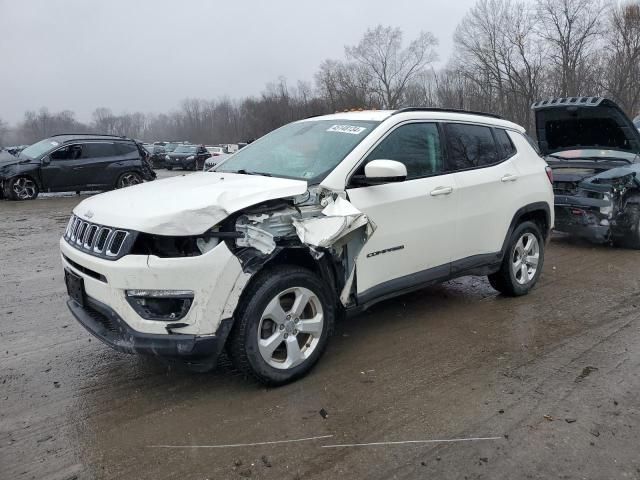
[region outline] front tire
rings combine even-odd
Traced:
[[[39,191],[37,183],[31,178],[27,176],[19,176],[4,182],[4,196],[9,199],[18,201],[25,200],[32,200],[38,197]]]
[[[172,166],[168,166],[165,168],[169,171],[172,171],[173,169],[173,167]]]
[[[543,237],[537,224],[530,221],[525,221],[517,226],[511,236],[499,271],[488,276],[490,284],[501,293],[508,296],[519,296],[527,294],[538,281],[544,262],[544,242]]]
[[[262,383],[273,386],[286,384],[303,376],[313,367],[324,351],[333,328],[335,316],[335,299],[316,275],[306,269],[292,266],[280,266],[265,272],[254,280],[243,295],[243,299],[237,310],[235,322],[227,347],[229,355],[236,368],[246,375],[253,376]]]
[[[614,244],[625,248],[640,249],[640,204],[633,203],[633,204],[628,203],[625,209],[625,213],[631,218],[631,228],[621,237],[614,238]]]

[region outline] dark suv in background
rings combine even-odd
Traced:
[[[84,134],[61,134],[45,139],[26,148],[16,156],[0,152],[0,191],[4,197],[15,200],[35,199],[40,191],[53,192],[99,190],[107,190],[124,187],[155,179],[155,173],[148,162],[146,153],[140,144],[129,138],[106,135]]]

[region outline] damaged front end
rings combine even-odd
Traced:
[[[312,264],[323,279],[339,297],[342,305],[346,307],[352,304],[356,260],[364,245],[375,229],[375,225],[366,216],[339,194],[319,187],[311,187],[307,193],[288,200],[274,200],[247,209],[228,218],[222,229],[236,234],[226,240],[229,247],[240,260],[244,272],[252,276],[270,262],[279,259]]]
[[[637,223],[636,210],[627,206],[640,202],[640,185],[636,170],[629,167],[621,167],[605,171],[582,179],[568,178],[566,174],[554,174],[555,210],[555,229],[561,232],[568,233],[598,243],[608,243],[618,238],[624,238]]]

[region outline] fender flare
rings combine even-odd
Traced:
[[[551,213],[549,205],[547,202],[534,202],[518,209],[515,213],[506,234],[500,253],[500,261],[502,261],[507,250],[509,241],[514,230],[528,214],[539,212],[545,213],[546,231],[542,231],[543,236],[545,241],[547,241],[550,235],[551,229]]]

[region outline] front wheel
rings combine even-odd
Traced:
[[[4,189],[4,197],[14,200],[32,200],[38,197],[39,191],[38,185],[36,183],[32,178],[25,176],[20,176],[11,179],[5,182]]]
[[[499,271],[488,276],[489,281],[493,288],[505,295],[512,296],[519,296],[527,294],[533,287],[540,276],[544,260],[544,241],[539,228],[535,222],[525,221],[517,226],[511,236]]]
[[[139,184],[143,182],[142,177],[138,173],[134,172],[126,172],[121,175],[118,179],[116,184],[116,188],[123,188]]]
[[[169,171],[172,171],[173,169],[173,167],[172,166],[168,166],[165,168]]]
[[[333,327],[335,315],[335,301],[317,276],[308,270],[291,266],[284,266],[265,272],[249,286],[239,307],[227,347],[230,356],[236,368],[245,374],[253,376],[266,385],[282,385],[301,377],[309,371],[324,352]]]

